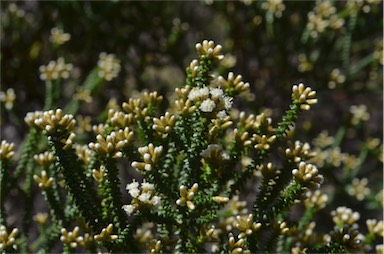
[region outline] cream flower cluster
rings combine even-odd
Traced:
[[[345,206],[339,206],[341,207],[337,207],[336,210],[331,211],[332,218],[334,222],[336,225],[341,227],[342,226],[345,224],[352,225],[360,218],[360,214],[357,212],[353,212],[353,210]]]
[[[60,45],[61,45],[70,40],[71,36],[69,33],[64,33],[62,29],[55,27],[51,29],[51,34],[49,38],[50,41],[55,44]]]
[[[316,91],[311,91],[313,90],[309,87],[305,87],[303,83],[298,84],[300,85],[294,85],[292,89],[292,96],[293,102],[299,104],[301,109],[304,110],[309,110],[311,105],[316,104],[318,100],[314,97],[316,97]]]
[[[224,57],[225,56],[221,54],[222,46],[220,45],[216,45],[215,47],[214,41],[211,41],[205,40],[201,43],[197,43],[196,46],[195,45],[197,51],[200,56],[204,56],[212,60],[221,61]]]
[[[195,208],[195,206],[192,201],[193,197],[194,197],[198,190],[198,183],[194,183],[192,187],[189,189],[184,185],[180,186],[180,196],[181,196],[176,202],[176,204],[182,206],[186,205],[190,210],[194,210]]]
[[[311,158],[315,156],[315,153],[310,151],[310,145],[307,143],[303,143],[299,141],[295,141],[294,144],[290,144],[288,148],[285,151],[285,156],[291,160],[297,163],[303,160],[306,160]]]
[[[48,63],[48,65],[44,66],[45,65],[40,66],[39,70],[40,72],[40,79],[45,81],[50,80],[55,80],[60,78],[65,79],[69,78],[70,71],[74,68],[72,64],[66,64],[64,58],[60,57],[55,61],[53,60]]]
[[[76,121],[71,114],[67,114],[63,115],[63,112],[60,108],[56,110],[51,110],[43,112],[42,116],[35,119],[34,122],[35,126],[41,129],[46,131],[50,134],[54,134],[56,132],[60,129],[65,129],[69,131],[71,131],[75,128]]]
[[[101,135],[100,134],[96,136],[96,138],[98,142],[96,143],[91,142],[88,147],[100,155],[107,154],[108,154],[114,158],[120,158],[124,155],[121,151],[122,149],[132,142],[134,134],[128,127],[125,128],[118,131],[113,131],[105,138]]]
[[[108,81],[110,81],[118,76],[119,73],[121,68],[120,61],[121,60],[118,60],[114,54],[108,54],[104,52],[103,52],[99,54],[99,59],[97,63],[97,64],[99,68],[98,76]]]
[[[14,143],[8,143],[7,141],[3,140],[1,141],[0,150],[0,160],[11,160],[13,158],[14,152]]]
[[[292,170],[292,174],[295,180],[297,181],[305,187],[306,187],[312,190],[318,189],[323,181],[323,176],[319,174],[317,167],[311,164],[308,164],[304,162],[300,162],[298,168]]]
[[[11,110],[13,108],[16,97],[16,95],[13,88],[10,88],[5,91],[7,92],[0,91],[0,102],[4,102],[5,107],[7,110]]]
[[[3,254],[4,249],[5,249],[12,246],[13,249],[16,249],[15,240],[16,242],[16,235],[18,234],[18,230],[19,229],[15,228],[9,233],[8,234],[7,228],[3,225],[1,225],[0,228],[0,250]]]
[[[132,198],[131,204],[127,205],[123,205],[123,207],[122,207],[127,214],[130,215],[134,212],[141,207],[151,207],[159,205],[161,199],[160,197],[155,195],[154,192],[154,185],[150,183],[146,182],[141,183],[134,181],[132,183],[128,184],[127,183],[126,189]]]
[[[283,4],[283,0],[270,0],[263,2],[261,6],[264,9],[270,12],[274,13],[274,15],[278,18],[282,17],[282,13],[285,9],[285,5]]]
[[[188,100],[199,103],[199,108],[202,112],[209,113],[216,113],[217,118],[224,119],[227,115],[227,111],[231,109],[233,101],[233,98],[228,96],[224,95],[224,91],[220,88],[213,88],[204,87],[200,88],[192,88],[188,95]]]
[[[151,171],[158,160],[159,160],[161,153],[162,155],[163,147],[161,146],[156,147],[151,143],[146,146],[138,148],[139,153],[141,154],[144,161],[142,162],[133,161],[131,165],[131,166],[135,168],[139,171]]]
[[[239,216],[241,215],[236,216],[236,221],[234,225],[237,229],[241,231],[241,232],[238,237],[241,238],[243,238],[247,236],[247,235],[251,235],[252,233],[256,231],[261,227],[261,223],[254,222],[253,215],[254,214],[250,214],[247,216]]]

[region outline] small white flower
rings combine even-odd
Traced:
[[[194,88],[189,92],[188,97],[189,100],[194,101],[201,99],[204,99],[208,97],[209,93],[209,89],[206,87],[202,87],[204,88]]]
[[[145,182],[144,181],[141,185],[143,191],[147,192],[148,191],[153,191],[154,189],[154,185],[150,183]]]
[[[214,88],[210,90],[210,92],[212,99],[217,99],[223,96],[224,93],[222,89],[218,88]]]
[[[130,215],[135,211],[136,207],[132,205],[123,205],[122,207],[125,212],[129,215]]]
[[[151,203],[155,206],[156,206],[160,203],[161,199],[159,196],[153,196],[151,200]]]
[[[135,181],[131,182],[133,183],[127,184],[126,189],[127,190],[138,189],[139,185],[139,183]]]
[[[226,118],[227,116],[227,114],[225,110],[222,110],[218,112],[216,116],[218,118],[222,120]]]
[[[225,108],[228,110],[229,109],[232,107],[233,101],[232,102],[233,98],[232,97],[224,96],[223,99]]]
[[[206,112],[212,112],[213,110],[216,106],[215,102],[213,100],[209,99],[205,99],[201,104],[199,108],[200,108],[201,111]]]
[[[151,194],[147,192],[143,193],[137,198],[142,202],[144,203],[148,203],[150,202]]]
[[[140,190],[138,189],[131,189],[130,188],[129,193],[133,198],[137,198],[139,196],[140,192]]]

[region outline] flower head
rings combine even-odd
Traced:
[[[199,55],[207,57],[207,58],[212,60],[219,61],[223,59],[224,57],[221,53],[222,46],[220,45],[215,45],[213,41],[204,40],[202,43],[197,43],[196,45],[196,49]]]
[[[0,92],[0,101],[5,103],[5,107],[7,110],[11,110],[12,109],[16,98],[16,93],[15,95],[14,89],[10,88],[5,92],[1,91]]]
[[[309,110],[311,105],[316,104],[317,102],[316,95],[316,91],[311,91],[313,90],[309,87],[305,87],[303,83],[298,84],[300,85],[294,85],[292,89],[292,99],[294,103],[300,105],[301,110]]]
[[[292,174],[295,180],[297,181],[305,187],[309,188],[314,190],[319,188],[321,183],[323,182],[323,176],[319,174],[317,167],[311,164],[308,164],[304,162],[300,162],[299,165],[298,169],[294,169],[292,170]]]
[[[97,64],[99,68],[98,76],[108,81],[110,81],[115,78],[116,78],[119,73],[121,68],[120,61],[121,60],[118,60],[114,54],[108,54],[104,52],[103,52],[99,54],[99,59],[97,63]]]
[[[71,36],[69,33],[64,33],[62,29],[55,27],[51,29],[51,34],[49,38],[50,41],[54,44],[61,45],[70,40]]]

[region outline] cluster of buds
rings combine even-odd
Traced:
[[[96,152],[97,154],[102,156],[107,154],[108,155],[113,157],[114,158],[120,158],[124,155],[121,151],[122,149],[132,142],[134,134],[132,131],[131,132],[127,126],[124,130],[114,131],[113,131],[105,138],[101,135],[100,134],[96,136],[98,143],[93,143],[92,141],[89,145],[89,148]]]
[[[223,119],[227,116],[227,112],[231,109],[233,101],[232,102],[233,98],[228,96],[224,95],[224,91],[220,88],[210,88],[206,87],[198,88],[196,87],[191,90],[188,95],[188,99],[196,104],[202,112],[214,114],[217,118]]]
[[[17,249],[16,248],[15,242],[17,240],[15,239],[19,229],[15,228],[10,232],[12,233],[8,233],[7,228],[3,225],[1,225],[0,228],[0,250],[2,253],[6,253],[5,250],[9,248]]]
[[[69,78],[70,71],[74,68],[72,64],[66,64],[63,58],[61,57],[56,60],[58,61],[51,61],[45,66],[43,65],[39,67],[40,75],[40,79],[46,81],[51,80],[55,80],[60,78],[65,79]]]
[[[176,204],[182,206],[186,205],[190,210],[194,210],[195,208],[195,206],[191,200],[192,200],[198,190],[198,184],[196,183],[194,183],[192,187],[189,189],[185,186],[184,185],[180,186],[180,196],[181,196],[178,200],[177,198]]]
[[[309,110],[311,105],[316,104],[317,102],[316,95],[316,91],[311,91],[313,90],[309,87],[305,87],[303,83],[298,84],[300,85],[294,85],[292,89],[292,97],[293,103],[298,104],[302,110]]]
[[[368,186],[367,188],[368,183],[368,179],[367,178],[357,179],[359,178],[354,178],[352,181],[351,186],[350,184],[347,188],[347,192],[352,196],[356,197],[357,200],[361,201],[365,199],[371,192],[371,190]]]
[[[331,240],[342,245],[347,249],[345,250],[359,250],[362,246],[362,241],[360,238],[361,236],[359,232],[355,226],[353,226],[345,224],[341,229],[339,228],[335,229],[330,235],[331,235]]]
[[[16,99],[16,95],[13,88],[10,88],[5,91],[7,92],[0,91],[0,102],[3,102],[5,107],[7,110],[11,110],[13,107],[14,103]]]
[[[321,183],[323,182],[323,176],[319,174],[317,167],[315,165],[304,163],[306,162],[300,162],[299,165],[298,169],[293,169],[292,172],[294,179],[305,187],[311,190],[314,190],[319,188]]]
[[[127,114],[113,109],[109,109],[108,114],[108,119],[110,122],[112,126],[121,128],[125,128],[125,127],[130,125],[134,121],[134,117],[133,113],[131,113]]]
[[[59,108],[60,109],[46,111],[41,114],[40,116],[36,117],[33,123],[34,125],[42,130],[46,131],[49,135],[52,135],[65,130],[69,132],[73,130],[76,124],[76,121],[71,114],[67,114],[63,115],[63,111]],[[28,118],[34,116],[27,116]]]
[[[211,126],[209,130],[210,137],[211,136],[215,136],[216,133],[220,130],[220,131],[224,131],[231,127],[233,123],[230,116],[227,116],[223,118],[217,118],[211,119]]]
[[[14,153],[14,143],[8,143],[7,141],[3,140],[2,139],[0,146],[0,160],[12,160]]]
[[[127,101],[129,102],[124,102],[122,105],[123,109],[129,114],[131,113],[134,114],[135,119],[139,120],[143,120],[147,118],[148,110],[148,108],[147,107],[143,107],[143,102],[140,98],[136,98],[136,99],[131,98]]]
[[[235,227],[236,228],[241,231],[241,232],[238,237],[240,238],[244,238],[248,235],[250,235],[261,227],[261,223],[258,223],[254,222],[253,218],[253,214],[249,214],[248,216],[239,216],[241,215],[236,216],[236,220],[234,225]]]
[[[299,141],[295,141],[295,142],[293,145],[290,141],[289,145],[290,146],[286,149],[284,154],[286,158],[287,158],[296,163],[298,163],[301,161],[305,161],[315,156],[315,153],[310,151],[310,145],[307,143],[303,143]]]
[[[37,113],[37,115],[31,115],[26,117],[28,122],[32,119],[35,118],[33,122],[33,126],[45,131],[47,135],[51,138],[53,136],[57,135],[60,139],[59,141],[64,144],[63,149],[70,149],[72,146],[75,136],[76,136],[74,132],[72,132],[76,124],[76,121],[71,114],[65,114],[64,116],[62,111],[59,107],[59,109],[46,111],[41,114]]]
[[[350,108],[351,117],[351,121],[352,125],[358,125],[365,121],[369,120],[370,116],[370,113],[369,113],[366,105],[362,104],[360,105],[352,105]]]
[[[159,104],[163,100],[163,96],[158,94],[158,92],[156,91],[148,93],[149,92],[144,91],[142,95],[142,99],[145,104],[154,106]]]
[[[76,248],[78,243],[77,239],[78,237],[79,232],[79,228],[77,225],[72,231],[68,231],[66,228],[62,228],[61,231],[61,235],[60,239],[65,245],[70,247],[71,248]]]
[[[138,148],[139,153],[140,153],[143,159],[143,162],[139,162],[135,161],[132,162],[131,166],[135,168],[139,171],[143,172],[147,171],[151,171],[160,158],[161,153],[162,155],[163,147],[161,146],[156,147],[151,143],[150,143],[146,146]]]
[[[26,122],[28,126],[33,128],[36,127],[35,123],[34,123],[36,119],[41,118],[43,115],[43,111],[37,111],[33,112],[28,112],[25,117],[24,120]]]
[[[369,233],[375,236],[383,238],[384,231],[383,220],[378,221],[375,219],[368,219],[366,222],[366,223],[368,230]]]
[[[270,162],[265,165],[263,164],[258,166],[258,170],[260,170],[262,174],[265,179],[273,179],[277,177],[281,172],[276,166],[275,168],[271,162]]]
[[[50,177],[48,177],[47,172],[44,170],[42,170],[41,175],[41,177],[37,175],[33,175],[33,178],[38,185],[40,189],[45,190],[49,189],[52,185],[54,180],[54,178]]]
[[[224,57],[225,56],[221,54],[222,46],[218,44],[216,47],[214,41],[211,41],[205,40],[201,43],[197,43],[195,47],[199,55],[207,58],[214,61],[221,61]]]
[[[171,131],[176,121],[176,117],[168,112],[166,112],[164,116],[162,116],[159,118],[153,118],[154,125],[153,123],[152,129],[156,131],[162,138],[166,138]]]
[[[286,222],[278,221],[277,222],[274,226],[276,231],[280,232],[282,234],[287,234],[289,231],[289,229]]]
[[[332,219],[334,222],[336,226],[341,227],[346,224],[351,225],[352,225],[360,218],[360,214],[357,212],[353,212],[352,209],[348,208],[344,206],[339,206],[341,207],[337,207],[336,210],[331,211]]]
[[[235,128],[230,136],[235,140],[236,144],[240,144],[245,147],[248,146],[250,146],[252,144],[252,140],[249,136],[249,132],[245,131],[246,132],[240,132],[239,129]],[[232,141],[232,138],[231,139]]]
[[[105,228],[104,227],[100,233],[95,235],[94,238],[97,241],[106,241],[110,242],[115,240],[118,239],[118,235],[111,234],[113,233],[113,226],[114,225],[110,224]]]
[[[247,81],[245,84],[242,80],[242,76],[240,75],[235,76],[233,72],[229,72],[228,75],[227,79],[221,76],[218,77],[218,81],[220,85],[226,92],[226,93],[233,94],[238,94],[249,90],[250,85]]]
[[[283,0],[270,0],[263,2],[261,5],[262,8],[271,13],[275,13],[273,14],[278,18],[282,17],[282,13],[285,9],[285,5],[283,4]]]
[[[83,161],[85,165],[89,165],[90,161],[91,163],[92,152],[89,148],[89,146],[87,145],[74,145],[76,154],[77,155],[79,159]]]
[[[273,120],[269,117],[267,117],[265,113],[262,113],[256,116],[253,114],[251,114],[247,116],[245,112],[241,111],[239,115],[239,127],[247,131],[252,132],[262,132],[264,133],[269,132],[273,132],[273,128],[271,124]]]
[[[313,192],[308,193],[308,199],[304,200],[304,203],[306,207],[313,207],[317,210],[319,210],[325,207],[328,201],[328,195],[324,193],[320,193],[322,192],[320,190],[316,190]]]
[[[155,195],[154,190],[154,185],[150,183],[145,182],[141,183],[141,187],[138,182],[134,181],[132,183],[128,184],[127,183],[126,189],[129,193],[132,198],[131,204],[129,205],[125,205],[122,207],[127,214],[130,215],[134,212],[141,207],[151,207],[159,205],[161,199],[160,197]]]
[[[252,137],[252,141],[255,143],[254,148],[258,150],[269,150],[271,146],[276,140],[276,135],[272,135],[270,136],[254,134]]]
[[[87,248],[91,245],[93,241],[93,237],[88,233],[85,233],[84,236],[78,236],[79,232],[79,228],[77,225],[73,230],[68,232],[67,229],[63,228],[61,230],[61,234],[60,240],[67,246],[73,249],[77,247],[79,245],[85,248]]]
[[[54,160],[54,156],[52,152],[50,152],[46,151],[46,152],[34,155],[34,159],[39,166],[43,168],[47,168],[51,165]]]
[[[240,238],[237,242],[236,240],[232,233],[231,234],[230,232],[228,241],[229,245],[229,248],[233,254],[248,254],[252,253],[250,251],[246,249],[246,243],[244,239],[242,238]]]
[[[191,76],[193,78],[197,77],[198,72],[199,68],[199,64],[198,60],[195,59],[191,61],[190,65],[187,69]]]
[[[101,165],[99,169],[97,170],[98,169],[93,169],[92,172],[92,176],[96,181],[100,183],[101,182],[103,181],[105,174],[106,171],[105,166]]]
[[[108,54],[104,52],[103,52],[99,54],[99,59],[97,63],[99,69],[98,74],[98,76],[106,80],[106,81],[110,81],[118,76],[119,73],[121,68],[120,61],[114,54]]]

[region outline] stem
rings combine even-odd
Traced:
[[[45,102],[44,107],[44,111],[51,109],[52,109],[53,99],[54,96],[53,91],[53,84],[51,80],[46,80],[45,85],[46,85]]]

